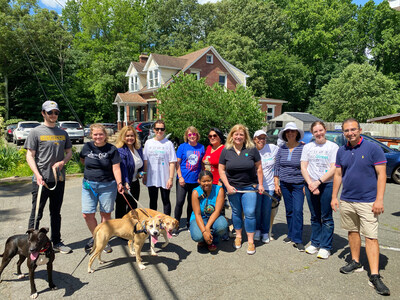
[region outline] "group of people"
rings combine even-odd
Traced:
[[[232,209],[232,223],[236,235],[232,246],[237,249],[242,247],[244,226],[247,237],[247,254],[256,253],[255,241],[260,240],[264,243],[270,243],[269,233],[272,196],[283,196],[289,233],[282,241],[292,244],[299,251],[317,255],[320,259],[326,259],[331,255],[334,226],[332,212],[339,208],[338,192],[342,184],[343,188],[340,199],[341,226],[348,231],[352,261],[339,271],[346,274],[362,269],[360,257],[361,234],[365,237],[367,254],[371,273],[369,282],[378,293],[386,295],[390,293],[379,276],[378,214],[383,213],[383,198],[386,181],[386,159],[382,150],[374,144],[364,141],[360,135],[361,129],[356,119],[347,119],[342,124],[342,129],[348,143],[341,148],[326,139],[326,127],[322,121],[314,122],[310,128],[315,140],[307,144],[301,142],[304,132],[293,123],[288,123],[278,136],[285,142],[281,147],[266,143],[267,134],[262,130],[255,131],[252,139],[245,125],[238,124],[231,129],[226,139],[218,128],[211,128],[208,134],[209,144],[206,149],[199,143],[200,135],[197,129],[191,125],[184,133],[185,143],[181,144],[176,153],[172,143],[165,136],[165,122],[159,119],[154,124],[154,138],[148,140],[142,149],[138,135],[133,127],[127,126],[121,129],[115,146],[108,143],[106,130],[101,124],[94,124],[90,127],[92,140],[83,146],[80,157],[85,167],[82,188],[82,214],[91,233],[98,224],[95,215],[98,205],[102,223],[110,218],[115,205],[115,217],[120,218],[132,208],[136,208],[140,193],[139,179],[148,187],[151,209],[157,210],[158,194],[160,190],[165,215],[171,215],[170,191],[176,178],[176,197],[175,218],[180,222],[184,205],[187,201],[187,227],[193,240],[212,251],[216,251],[219,240],[225,236],[228,230],[228,221],[222,213],[226,194]],[[54,177],[52,169],[57,169],[60,176],[64,174],[64,166],[72,156],[71,143],[67,133],[55,126],[60,111],[55,101],[46,101],[42,106],[43,124],[32,130],[26,141],[27,161],[34,174],[32,206],[29,228],[38,228],[46,201],[50,198],[51,239],[55,250],[66,254],[72,250],[62,242],[60,233],[61,219],[60,211],[63,199],[64,183],[61,176]],[[303,242],[303,214],[304,194],[311,214],[311,244],[305,249]],[[54,186],[44,190],[38,200],[38,185]],[[93,243],[92,238],[85,247],[90,248]],[[129,191],[131,197],[125,197],[124,191]],[[108,244],[105,251],[112,252]]]

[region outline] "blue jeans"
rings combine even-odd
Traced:
[[[271,213],[272,199],[266,195],[261,195],[257,193],[256,217],[256,229],[261,231],[261,234],[265,234],[269,233]],[[266,192],[270,195],[274,195],[274,190],[267,190],[264,192]]]
[[[232,220],[235,230],[239,230],[243,228],[242,213],[243,211],[245,218],[245,228],[247,233],[254,233],[256,229],[256,214],[257,194],[256,192],[246,193],[239,193],[240,192],[228,196],[232,210]],[[238,190],[249,190],[254,191],[255,189],[251,186],[247,186],[249,187],[238,188]]]
[[[303,191],[304,183],[299,184],[295,184],[283,182],[279,182],[284,200],[286,213],[286,217],[288,228],[288,238],[290,238],[292,242],[297,243],[302,243],[303,223],[303,212],[304,196]]]
[[[334,223],[332,215],[331,200],[333,183],[332,182],[322,184],[318,187],[320,194],[314,196],[306,186],[306,196],[309,208],[311,215],[311,227],[312,231],[311,236],[311,245],[328,250],[332,250],[332,241],[334,229]]]
[[[220,215],[214,222],[211,227],[212,228],[213,238],[213,244],[218,244],[220,237],[226,233],[228,229],[228,224],[225,218],[226,217],[224,217]],[[204,242],[203,234],[202,233],[198,225],[197,224],[196,219],[195,219],[191,221],[190,226],[190,232],[192,239],[196,242]],[[208,221],[208,217],[207,219],[203,219],[205,225],[206,225]]]

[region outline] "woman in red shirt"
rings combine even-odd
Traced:
[[[219,178],[220,178],[218,170],[219,159],[223,148],[224,148],[225,139],[221,131],[217,128],[211,128],[208,134],[210,145],[207,146],[205,154],[203,158],[203,163],[204,169],[210,171],[213,176],[213,184],[217,184],[222,185],[219,182]]]

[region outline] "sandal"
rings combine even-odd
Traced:
[[[214,244],[209,245],[207,246],[209,251],[212,252],[216,251],[217,250],[217,246]]]

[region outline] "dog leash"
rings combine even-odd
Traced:
[[[143,213],[148,217],[150,217],[150,216],[146,210],[140,202],[139,204],[139,201],[134,198],[130,191],[130,190],[125,187],[124,186],[124,190],[126,190],[127,194],[140,206],[142,207],[140,208]],[[124,192],[122,195],[126,201],[128,205],[131,209],[132,211],[133,209],[129,202],[124,194]]]
[[[50,188],[48,186],[46,182],[44,181],[43,180],[44,184],[43,185],[39,185],[37,198],[36,201],[35,213],[33,225],[35,230],[36,226],[36,219],[38,215],[40,203],[41,195],[43,187],[44,185],[49,191],[55,190],[56,186],[57,188],[58,179],[58,175],[59,171],[58,167],[52,167],[53,175],[55,180],[55,184],[54,187]],[[59,180],[62,181],[63,179],[62,175],[60,173],[60,177]]]

